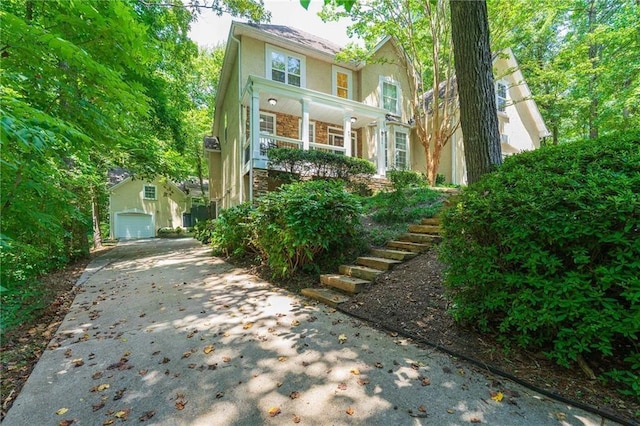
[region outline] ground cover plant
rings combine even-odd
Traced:
[[[441,258],[448,265],[446,281],[453,299],[452,312],[456,319],[467,324],[474,324],[481,330],[499,332],[504,342],[528,348],[540,348],[549,357],[564,366],[577,362],[589,375],[595,365],[601,380],[612,379],[620,383],[622,392],[640,398],[640,209],[640,132],[632,132],[552,147],[508,158],[500,169],[463,191],[443,217],[444,240],[441,249]]]

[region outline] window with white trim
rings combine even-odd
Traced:
[[[401,92],[399,83],[389,77],[380,76],[380,85],[379,89],[380,91],[381,107],[386,110],[395,115],[400,115],[400,110]]]
[[[403,170],[408,168],[408,136],[406,132],[402,131],[395,131],[394,138],[394,168],[399,170]]]
[[[143,188],[143,198],[146,200],[156,200],[157,198],[157,189],[155,185],[144,185]]]
[[[386,130],[382,130],[380,136],[381,136],[381,140],[382,150],[384,154],[383,157],[383,166],[384,170],[388,170],[388,157],[389,153],[388,140],[387,138],[388,134]]]
[[[352,71],[333,65],[332,67],[333,79],[333,95],[341,98],[348,99],[352,99]]]
[[[328,135],[328,139],[327,143],[332,146],[340,147],[346,149],[344,142],[344,130],[336,127],[328,127],[327,130]],[[355,157],[357,154],[357,133],[354,129],[351,132],[351,138],[352,148],[351,155]]]
[[[305,87],[305,72],[306,68],[304,56],[297,55],[289,51],[278,49],[270,45],[266,45],[266,77],[272,80],[299,87]]]
[[[500,81],[496,82],[496,103],[498,112],[506,112],[507,100],[508,92],[506,83]]]
[[[275,114],[260,112],[259,124],[260,142],[260,154],[265,156],[268,149],[276,146],[276,142],[272,138],[264,135],[276,135],[276,118]]]
[[[309,125],[309,142],[314,143],[315,143],[315,122],[310,120]],[[298,137],[301,141],[302,137],[302,120],[298,118],[298,129],[299,127]]]

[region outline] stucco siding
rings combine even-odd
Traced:
[[[182,215],[187,209],[187,196],[174,185],[160,178],[150,181],[129,178],[112,189],[110,196],[110,221],[113,233],[117,213],[143,213],[152,215],[155,232],[161,227],[174,227],[183,226]],[[144,185],[152,185],[156,187],[156,200],[149,200],[144,198]]]

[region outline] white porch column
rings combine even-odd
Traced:
[[[385,165],[386,161],[385,154],[385,145],[388,145],[388,134],[385,138],[384,132],[386,131],[385,117],[379,117],[377,120],[378,125],[377,130],[377,148],[376,152],[377,170],[377,174],[380,176],[385,176],[386,174]],[[387,151],[388,153],[388,146]]]
[[[351,116],[352,116],[350,111],[346,111],[344,116],[343,125],[343,137],[345,152],[346,157],[352,157],[351,142]]]
[[[309,130],[310,120],[309,111],[309,107],[310,99],[305,98],[300,101],[302,106],[301,123],[302,129],[301,127],[301,132],[302,146],[303,150],[308,151],[310,148],[310,137]]]
[[[259,135],[260,131],[260,116],[259,95],[259,91],[251,91],[250,114],[250,126],[251,144],[253,155],[252,153],[252,158],[260,158],[260,139]]]

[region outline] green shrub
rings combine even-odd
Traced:
[[[215,221],[213,220],[207,220],[203,221],[197,221],[193,228],[194,238],[203,243],[204,244],[210,244],[213,234],[215,227],[214,225]]]
[[[500,169],[463,191],[443,216],[444,241],[441,247],[441,258],[448,266],[446,281],[453,298],[453,315],[460,321],[475,324],[482,330],[492,330],[523,347],[547,350],[550,357],[565,366],[583,356],[613,359],[628,366],[627,372],[615,376],[628,384],[639,379],[640,362],[631,363],[623,360],[637,354],[640,323],[640,134],[636,132],[541,149],[508,158]],[[640,396],[636,385],[635,395]]]
[[[255,232],[252,216],[254,208],[250,203],[244,203],[221,211],[219,216],[213,223],[213,231],[211,234],[211,244],[215,254],[220,254],[228,256],[240,256],[248,252],[255,252],[256,248],[254,244]]]
[[[376,173],[375,166],[370,162],[360,158],[351,157],[318,150],[311,150],[307,151],[298,149],[286,148],[273,148],[268,151],[270,169],[282,169],[282,171],[293,174],[325,178],[332,177],[347,181],[350,177],[358,175],[372,175]]]
[[[343,252],[356,242],[358,237],[360,205],[356,197],[347,192],[340,182],[320,180],[284,185],[276,191],[269,193],[260,199],[255,214],[256,241],[265,259],[276,275],[284,276],[293,274],[296,270],[312,263],[325,253],[329,252],[334,256]]]
[[[427,180],[424,175],[414,171],[408,170],[388,170],[386,176],[391,181],[393,189],[396,191],[400,191],[412,187],[421,187],[428,186]]]

